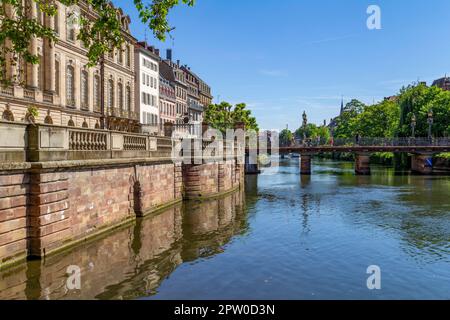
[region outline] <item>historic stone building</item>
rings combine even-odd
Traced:
[[[56,31],[59,40],[54,44],[47,39],[33,39],[30,45],[30,51],[40,57],[40,63],[35,65],[20,63],[16,65],[9,64],[6,71],[7,75],[17,80],[13,86],[0,88],[0,114],[3,120],[18,121],[24,121],[30,107],[39,112],[36,122],[68,126],[73,126],[89,128],[98,128],[105,127],[110,129],[128,131],[136,131],[139,127],[139,118],[135,110],[134,91],[134,45],[136,41],[129,33],[130,18],[124,14],[121,9],[117,9],[117,14],[122,24],[125,41],[122,50],[116,50],[107,56],[102,63],[95,67],[88,68],[87,50],[77,38],[79,28],[76,22],[76,17],[82,15],[94,20],[98,17],[85,2],[81,1],[78,6],[67,7],[61,3],[57,2],[58,8],[56,16],[52,17],[43,15],[34,1],[30,1],[31,5],[30,15],[42,23]]]
[[[166,60],[162,61],[160,68],[162,77],[170,81],[173,85],[175,90],[176,102],[176,123],[183,123],[184,117],[188,116],[187,97],[187,84],[185,74],[181,68],[179,59],[176,63],[172,61],[172,50],[168,48],[166,56]]]
[[[204,107],[205,109],[210,105],[212,104],[213,97],[212,95],[210,86],[206,83],[200,78],[198,78],[199,94],[199,98],[200,102]]]
[[[188,111],[190,120],[193,125],[193,130],[192,134],[196,135],[200,134],[201,130],[201,125],[203,121],[203,117],[204,107],[200,102],[199,88],[199,84],[200,78],[195,75],[188,66],[183,66],[182,69],[186,76],[186,80],[188,85],[187,96]]]
[[[160,129],[162,133],[164,129],[164,124],[168,122],[174,124],[177,122],[176,103],[176,99],[174,83],[160,75],[160,84],[159,88],[160,92],[160,105],[159,109],[160,115]]]

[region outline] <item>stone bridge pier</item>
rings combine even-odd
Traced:
[[[356,175],[369,175],[371,174],[370,167],[370,153],[355,153],[355,171]]]
[[[300,157],[300,174],[303,175],[311,175],[311,170],[312,154],[306,153],[302,153]]]
[[[426,152],[422,153],[418,153],[412,154],[411,163],[411,170],[412,172],[425,175],[432,174],[433,170],[433,163],[432,158],[434,154],[435,153],[429,153]]]

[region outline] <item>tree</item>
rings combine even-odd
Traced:
[[[296,138],[301,139],[305,136],[312,139],[317,139],[319,136],[322,140],[326,141],[330,138],[330,134],[329,130],[326,126],[322,126],[318,127],[317,125],[311,123],[307,124],[306,129],[303,126],[296,130],[295,133]]]
[[[398,136],[407,137],[411,135],[411,120],[414,114],[416,118],[416,136],[426,137],[428,134],[428,112],[432,109],[434,121],[432,128],[432,133],[436,136],[448,136],[450,133],[450,92],[446,91],[434,86],[429,88],[424,84],[420,84],[413,86],[408,86],[400,91],[399,99],[400,117],[398,129]]]
[[[6,70],[7,61],[11,60],[14,66],[20,61],[35,64],[39,63],[39,59],[35,52],[30,51],[30,45],[33,38],[49,39],[52,43],[57,41],[56,32],[51,28],[41,23],[39,19],[31,19],[32,6],[36,5],[45,16],[54,16],[57,11],[56,0],[2,0],[0,4],[0,71],[0,82],[6,84],[16,80],[8,77]],[[121,23],[117,16],[117,9],[112,6],[110,0],[59,0],[59,2],[67,6],[75,5],[83,1],[89,5],[98,16],[94,21],[81,15],[79,17],[73,14],[74,23],[79,23],[80,31],[77,38],[83,42],[88,51],[89,66],[97,65],[104,55],[116,48],[119,49],[124,41],[121,31]],[[168,15],[171,9],[180,3],[194,6],[195,0],[153,0],[147,3],[143,0],[133,0],[141,21],[147,25],[159,40],[164,41],[173,29],[168,22]]]
[[[355,128],[357,120],[358,115],[362,113],[366,106],[365,104],[355,99],[353,99],[346,105],[344,109],[342,114],[337,118],[336,123],[337,121],[337,126],[334,132],[334,136],[338,138],[347,138],[354,137],[356,133],[356,128]]]
[[[353,120],[351,136],[354,136],[359,133],[362,137],[394,137],[399,124],[400,108],[395,102],[389,100],[385,100],[380,103],[365,107],[362,113],[358,114]]]
[[[233,106],[227,102],[222,102],[219,104],[212,104],[206,108],[204,121],[210,125],[214,128],[224,132],[228,129],[233,129],[236,124],[240,122],[244,122],[246,130],[252,130],[259,131],[258,125],[255,118],[251,115],[251,111],[246,109],[246,104],[242,103]]]
[[[279,139],[280,146],[284,147],[289,146],[290,146],[294,138],[293,134],[292,133],[289,129],[285,129],[280,132]]]

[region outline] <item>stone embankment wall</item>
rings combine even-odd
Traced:
[[[0,268],[12,264],[27,257],[43,257],[67,248],[133,220],[138,216],[143,216],[172,205],[185,199],[214,197],[238,189],[243,180],[243,167],[234,160],[215,161],[211,163],[196,165],[175,164],[169,159],[159,159],[59,161],[36,163],[6,164],[0,170]]]

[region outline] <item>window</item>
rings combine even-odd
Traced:
[[[97,75],[95,75],[94,78],[94,85],[93,89],[94,95],[94,107],[98,112],[100,108],[100,99],[101,101],[100,93],[101,95],[100,88],[100,77]]]
[[[118,98],[118,106],[122,111],[123,109],[123,85],[124,84],[120,83],[118,85],[118,94],[117,92]]]
[[[131,88],[128,84],[126,88],[125,105],[125,110],[129,111],[130,110],[131,102]]]
[[[66,28],[67,34],[66,36],[68,41],[75,41],[75,13],[73,12],[68,11],[66,14]]]
[[[74,67],[73,67],[69,65],[66,70],[66,97],[67,105],[73,107],[75,106],[75,97],[74,86],[75,80],[74,71]]]
[[[143,83],[141,84],[145,85],[146,83],[146,78],[145,73],[142,73],[142,75]]]
[[[118,50],[117,59],[117,63],[122,64],[123,64],[123,53],[122,49],[120,49]]]
[[[127,46],[126,49],[126,62],[128,67],[132,66],[131,65],[131,50],[130,46]]]
[[[88,79],[89,78],[88,73],[86,70],[83,70],[81,74],[81,87],[80,85],[81,91],[81,107],[84,108],[88,108],[89,104]]]
[[[39,59],[39,63],[37,68],[38,72],[38,89],[42,91],[43,89],[44,80],[43,77],[44,77],[43,68],[41,67],[43,64],[43,58],[40,54],[38,58]]]
[[[59,8],[57,4],[55,4],[56,12],[54,16],[54,30],[57,35],[59,35]]]
[[[111,78],[108,83],[108,107],[110,108],[114,108],[114,82]]]
[[[56,94],[60,95],[60,63],[57,59],[55,62],[55,88]]]

